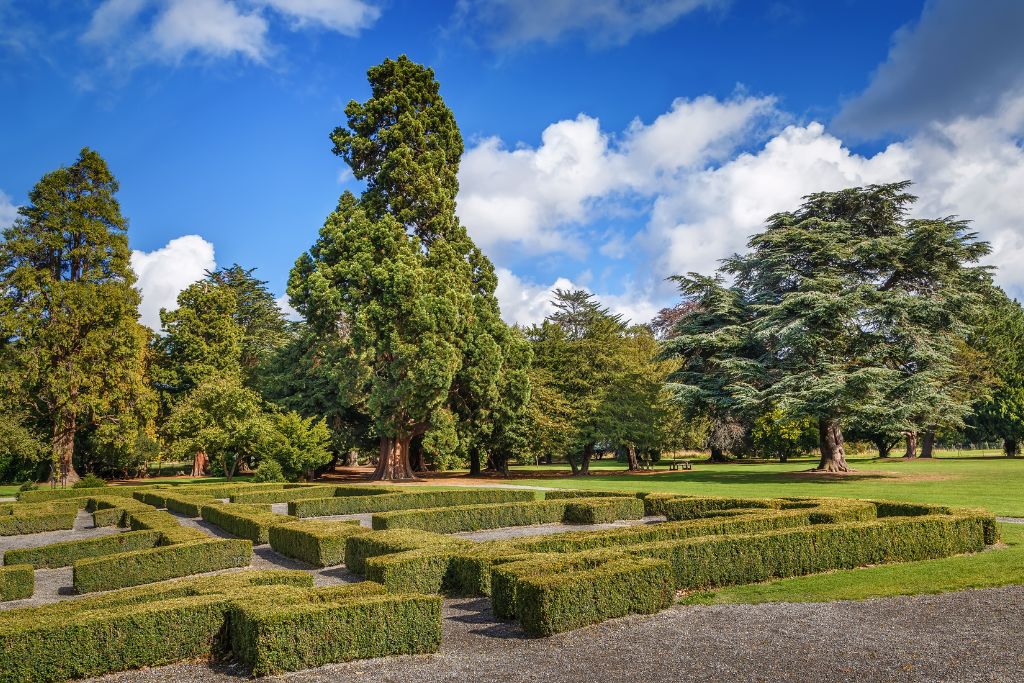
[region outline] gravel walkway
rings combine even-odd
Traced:
[[[649,516],[638,520],[623,520],[610,523],[590,524],[567,524],[559,523],[514,527],[455,533],[450,535],[475,541],[483,541],[504,540],[513,538],[573,532],[594,531],[656,523],[667,521],[664,516]]]
[[[546,639],[526,639],[516,625],[494,620],[487,599],[446,600],[443,646],[437,655],[364,660],[268,679],[296,683],[473,681],[503,683],[523,681],[687,681],[827,683],[836,682],[1018,682],[1024,679],[1024,663],[1018,640],[1024,601],[1024,586],[934,595],[833,603],[700,606],[677,606],[653,616],[627,617]],[[244,673],[230,667],[186,664],[112,675],[98,679],[106,683],[239,683]]]
[[[1024,524],[1024,518],[1014,517],[996,517],[997,521],[1007,523]]]

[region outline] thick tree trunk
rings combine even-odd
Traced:
[[[55,469],[51,474],[52,483],[63,487],[76,483],[80,478],[73,466],[74,443],[77,427],[76,416],[74,412],[68,409],[64,409],[59,412],[54,424],[52,441],[53,457]]]
[[[879,458],[890,458],[892,445],[883,437],[876,437],[872,440],[877,450]]]
[[[418,436],[411,439],[410,444],[410,451],[409,456],[410,466],[413,472],[421,472],[426,471],[427,467],[423,455],[422,440],[422,436]]]
[[[629,470],[632,471],[640,470],[640,464],[637,455],[636,449],[634,445],[630,444],[627,447],[627,451]]]
[[[353,449],[348,451],[345,456],[344,465],[351,467],[358,466],[359,456],[358,451]]]
[[[574,473],[580,475],[589,475],[589,468],[594,451],[594,443],[589,443],[584,446],[582,457],[582,461],[578,472]]]
[[[1016,457],[1019,452],[1019,445],[1017,439],[1007,438],[1003,442],[1003,450],[1008,457]]]
[[[373,480],[409,480],[416,479],[410,465],[409,456],[411,437],[381,437],[380,444],[380,458],[376,469],[371,478]]]
[[[195,477],[199,477],[204,475],[206,471],[208,463],[208,457],[204,451],[198,451],[194,456],[192,471],[191,476]]]
[[[911,431],[906,433],[906,449],[903,458],[917,458],[918,435],[916,431]]]
[[[822,418],[819,422],[819,446],[821,454],[821,459],[816,470],[826,472],[846,472],[851,471],[846,461],[843,436],[838,420]]]
[[[923,458],[932,458],[934,449],[935,437],[935,433],[934,429],[929,429],[923,434],[920,457]]]
[[[481,461],[479,449],[475,447],[470,449],[470,470],[469,472],[470,476],[479,476],[481,473]]]
[[[710,462],[718,463],[722,463],[727,462],[724,452],[720,447],[715,446],[711,446],[710,451]]]
[[[579,470],[579,467],[576,461],[576,459],[573,453],[569,452],[566,457],[571,467],[572,473],[574,476],[578,474]]]

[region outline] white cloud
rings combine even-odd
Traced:
[[[207,270],[213,271],[216,267],[213,245],[198,235],[186,235],[172,240],[165,246],[150,252],[132,250],[131,265],[138,278],[136,287],[141,291],[140,321],[155,331],[160,331],[159,311],[162,307],[173,311],[177,306],[177,295],[189,285],[203,278]]]
[[[147,61],[180,62],[192,56],[212,59],[236,56],[255,63],[265,63],[276,50],[269,40],[270,18],[280,18],[290,30],[318,27],[353,37],[374,23],[380,14],[379,9],[363,0],[103,0],[93,14],[88,28],[82,37],[83,41],[105,52],[112,67],[128,68]]]
[[[0,230],[5,229],[14,223],[17,217],[17,207],[13,202],[12,198],[0,189]]]
[[[618,195],[626,193],[651,195],[683,169],[696,167],[726,155],[759,123],[772,121],[776,116],[773,98],[737,97],[723,102],[708,96],[693,100],[677,99],[667,112],[648,125],[635,119],[618,140],[601,130],[599,120],[582,114],[573,119],[556,122],[545,129],[539,146],[509,149],[495,136],[480,141],[465,153],[460,172],[459,216],[477,242],[487,250],[507,241],[535,252],[565,251],[580,254],[585,250],[572,228],[585,223]]]
[[[512,48],[532,42],[553,43],[567,34],[582,35],[591,45],[622,45],[637,35],[654,32],[673,23],[681,17],[701,9],[723,8],[729,5],[731,0],[648,0],[641,2],[633,0],[525,0],[458,0],[455,25],[483,37],[485,41],[500,49]]]
[[[275,299],[276,304],[286,319],[293,321],[298,321],[302,319],[301,315],[291,306],[288,295],[287,294],[283,294]]]
[[[364,29],[369,28],[380,17],[380,9],[362,0],[260,0],[261,4],[270,7],[291,19],[298,28],[309,26],[320,26],[350,36],[356,36]]]

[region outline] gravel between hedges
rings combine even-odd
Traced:
[[[438,655],[363,660],[269,679],[297,683],[470,681],[505,683],[523,681],[720,681],[727,682],[784,681],[796,683],[960,682],[1024,680],[1024,659],[1019,648],[1020,615],[1024,612],[1024,586],[933,595],[815,604],[726,605],[705,607],[677,606],[653,616],[626,617],[547,639],[526,639],[517,625],[495,621],[485,599],[446,600],[443,645]],[[226,683],[239,681],[244,673],[230,667],[186,664],[111,675],[97,680],[107,683]]]

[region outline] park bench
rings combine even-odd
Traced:
[[[683,470],[692,470],[692,465],[691,461],[687,460],[672,460],[670,462],[669,469],[674,471]]]

